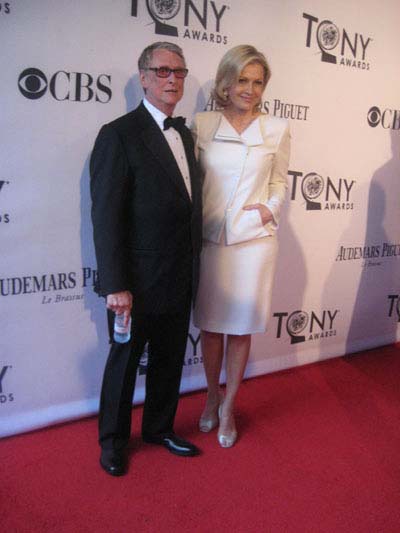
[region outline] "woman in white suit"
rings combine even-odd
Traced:
[[[270,77],[270,69],[263,54],[252,46],[240,45],[228,51],[222,59],[218,67],[213,95],[222,111],[200,113],[196,115],[193,128],[199,160],[204,173],[203,194],[203,249],[201,261],[200,283],[194,315],[194,324],[201,329],[201,344],[208,386],[207,401],[199,422],[200,430],[206,432],[218,426],[218,441],[222,447],[230,447],[236,442],[237,434],[233,412],[235,399],[248,359],[252,333],[266,331],[277,250],[276,232],[278,225],[280,209],[286,194],[290,136],[287,121],[260,112],[261,97]],[[221,393],[219,382],[224,350],[224,337],[226,333],[226,387],[225,398]]]

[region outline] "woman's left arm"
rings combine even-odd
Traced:
[[[268,200],[265,205],[272,214],[272,222],[276,229],[278,226],[281,208],[285,198],[287,186],[287,177],[290,152],[290,136],[289,123],[286,123],[286,126],[282,134],[272,167],[268,190]]]
[[[280,138],[278,147],[273,160],[268,188],[268,200],[264,203],[249,204],[243,207],[244,210],[252,210],[257,209],[259,212],[263,226],[264,224],[271,223],[274,229],[277,229],[279,221],[280,210],[286,194],[287,184],[287,178],[290,150],[290,136],[289,125],[287,121]]]

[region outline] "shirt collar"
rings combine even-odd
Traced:
[[[145,98],[143,100],[143,104],[156,122],[162,131],[164,128],[164,121],[166,117],[168,116],[152,104]]]

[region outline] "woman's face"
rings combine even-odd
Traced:
[[[259,104],[264,88],[264,69],[259,63],[249,63],[242,71],[236,83],[227,89],[228,91],[228,107],[232,110],[241,113],[252,111]]]

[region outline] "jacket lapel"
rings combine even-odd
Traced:
[[[177,189],[180,194],[190,202],[190,198],[188,193],[182,176],[173,154],[164,136],[159,127],[142,103],[139,108],[142,115],[143,123],[142,138],[145,145],[152,153],[155,159],[159,161],[160,166],[170,180]],[[185,151],[187,156],[189,155],[185,141],[184,143]],[[192,169],[189,157],[188,162],[191,171]]]
[[[189,168],[191,184],[192,202],[194,203],[201,193],[200,186],[199,167],[195,157],[193,138],[191,133],[189,129],[185,128],[182,133],[182,139]]]

